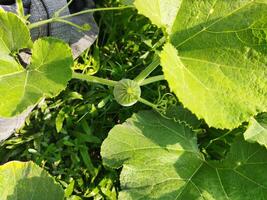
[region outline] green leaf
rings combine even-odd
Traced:
[[[168,32],[170,32],[174,22],[181,3],[181,0],[135,0],[134,4],[140,14],[142,14],[149,18],[154,24],[161,28],[165,28]]]
[[[170,34],[170,42],[166,44],[161,54],[161,63],[163,67],[164,75],[171,89],[177,96],[184,106],[189,109],[199,117],[205,119],[208,125],[218,128],[225,128],[232,129],[237,127],[258,113],[267,111],[267,19],[266,15],[267,11],[267,0],[255,1],[248,0],[222,1],[213,0],[193,1],[183,1]]]
[[[121,185],[122,190],[119,195],[119,199],[125,200],[132,199],[137,200],[141,199],[150,200],[154,199],[167,200],[171,199],[182,200],[226,200],[238,200],[267,199],[267,174],[265,173],[267,165],[267,154],[266,150],[258,145],[245,142],[242,138],[238,138],[232,146],[231,150],[226,159],[222,161],[206,161],[198,150],[196,138],[195,134],[186,126],[182,123],[178,123],[164,118],[159,115],[152,112],[142,112],[134,115],[123,124],[115,126],[110,132],[108,137],[104,142],[102,148],[102,157],[105,165],[114,168],[123,167],[120,177]]]
[[[67,117],[66,109],[67,110],[64,106],[58,113],[55,120],[56,128],[56,129],[58,133],[62,130],[64,122]]]
[[[25,69],[12,58],[13,65],[9,65],[8,70],[4,60],[0,60],[0,67],[0,116],[5,117],[11,117],[24,111],[24,110],[40,101],[44,97],[52,97],[56,95],[64,89],[71,78],[72,55],[70,49],[67,44],[64,43],[59,40],[50,38],[43,39],[40,39],[35,42],[33,46],[32,53],[31,64]]]
[[[18,50],[29,47],[31,43],[30,33],[27,27],[21,20],[21,19],[14,14],[12,13],[5,12],[2,10],[0,10],[0,65],[1,63],[0,68],[2,71],[2,68],[6,66],[11,65],[10,69],[17,65],[16,64],[9,54],[14,52],[18,52]],[[5,64],[4,66],[2,65]]]
[[[57,39],[47,38],[37,40],[33,45],[31,61],[29,65],[24,68],[18,61],[18,57],[17,53],[22,49],[28,47],[28,44],[31,42],[28,29],[22,21],[14,14],[4,12],[0,12],[0,117],[11,117],[19,114],[31,106],[36,104],[44,97],[52,97],[56,95],[64,89],[71,78],[71,67],[73,64],[72,54],[69,46],[63,42]]]
[[[52,177],[48,173],[32,162],[28,162],[24,163],[23,162],[13,161],[1,166],[0,167],[0,200],[27,200],[31,199],[34,200],[63,200],[64,196],[64,192],[60,185],[55,183]]]
[[[249,141],[250,142],[256,142],[266,147],[267,149],[267,113],[264,113],[254,118],[251,119],[248,127],[244,135],[245,140]]]
[[[25,24],[14,14],[1,11],[0,14],[0,117],[11,117],[19,114],[31,106],[36,104],[44,97],[52,97],[56,95],[64,89],[71,78],[71,67],[73,64],[72,54],[69,46],[63,42],[57,39],[47,38],[37,40],[33,45],[32,52],[31,62],[25,69],[18,61],[18,57],[17,53],[22,49],[28,47],[31,42],[30,38],[29,31]]]

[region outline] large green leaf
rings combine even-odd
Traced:
[[[245,140],[249,141],[250,142],[256,142],[266,147],[267,149],[267,113],[263,113],[255,118],[252,118],[249,123],[249,125],[245,133],[244,134]]]
[[[122,190],[119,195],[119,199],[125,200],[129,199],[140,200],[147,200],[154,199],[169,200],[173,199],[180,200],[236,200],[267,199],[267,174],[265,173],[267,165],[267,153],[265,149],[256,144],[247,143],[240,137],[232,146],[231,150],[226,159],[220,162],[210,161],[206,161],[198,150],[197,145],[196,137],[189,127],[182,123],[178,123],[164,118],[159,115],[152,112],[142,112],[135,115],[122,125],[115,126],[110,132],[108,137],[104,142],[102,148],[102,157],[105,165],[114,168],[123,167],[120,178]]]
[[[68,82],[71,78],[71,67],[73,63],[71,50],[68,45],[57,39],[47,38],[37,40],[33,45],[32,52],[31,63],[25,68],[19,63],[16,54],[20,50],[26,47],[30,42],[29,31],[20,19],[15,15],[10,13],[0,12],[0,92],[0,117],[11,117],[17,115],[36,103],[44,97],[52,97],[56,95],[65,88]]]
[[[159,27],[164,28],[169,32],[170,32],[174,22],[181,3],[181,0],[135,0],[134,4],[137,9],[138,9],[139,13],[149,17],[152,22],[153,23]]]
[[[169,35],[169,43],[166,44],[161,55],[161,61],[165,77],[168,82],[170,87],[182,103],[200,118],[204,118],[208,125],[218,128],[227,128],[231,129],[239,126],[242,122],[247,121],[256,114],[267,110],[267,19],[266,15],[267,11],[267,0],[202,0],[198,1],[192,0],[182,0],[173,25]],[[155,22],[155,16],[151,16],[153,12],[145,9],[154,9],[154,13],[158,13],[157,9],[152,6],[137,6],[137,0],[136,5],[139,11],[149,17],[152,21],[160,26],[160,24]],[[155,0],[149,0],[148,4],[155,5],[161,1]],[[165,8],[164,13],[172,12],[173,8],[171,9]],[[165,19],[164,15],[158,18],[162,20]]]
[[[3,200],[63,200],[64,196],[64,192],[60,185],[55,183],[52,177],[48,173],[32,162],[26,162],[26,163],[14,161],[1,166],[0,167],[0,199]]]

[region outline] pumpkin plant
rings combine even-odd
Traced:
[[[53,22],[64,22],[69,16],[58,17],[28,25],[24,19],[11,13],[0,11],[0,117],[8,118],[21,114],[30,107],[39,103],[43,98],[56,96],[65,88],[69,80],[73,78],[114,87],[114,99],[123,106],[131,106],[138,102],[143,103],[158,111],[158,106],[142,98],[141,86],[160,81],[165,79],[183,106],[205,122],[209,127],[232,130],[241,126],[247,128],[246,132],[236,137],[226,158],[220,161],[216,161],[206,158],[199,148],[197,142],[197,131],[199,127],[194,126],[192,118],[183,118],[181,114],[176,121],[158,114],[154,111],[146,111],[135,114],[122,125],[115,125],[102,145],[102,153],[103,162],[106,166],[117,169],[122,167],[120,182],[121,188],[118,199],[217,199],[245,200],[256,199],[267,199],[266,168],[267,161],[266,140],[267,82],[267,0],[261,0],[152,0],[135,0],[134,5],[140,14],[144,15],[163,31],[165,37],[157,43],[164,46],[161,51],[155,51],[154,61],[133,80],[127,79],[116,81],[72,71],[73,61],[71,50],[65,42],[52,38],[43,38],[33,42],[30,37],[29,29]],[[20,55],[26,51],[30,51],[32,55],[29,64],[22,64]],[[15,170],[29,178],[31,164],[22,165],[23,171]],[[79,13],[130,8],[134,7],[130,5],[117,8],[95,9]],[[164,75],[148,77],[161,64]],[[6,184],[1,178],[0,185]],[[63,199],[60,195],[55,199]],[[123,1],[129,4],[133,1]],[[24,192],[32,190],[25,188]]]

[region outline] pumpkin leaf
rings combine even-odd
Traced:
[[[167,30],[167,32],[170,32],[174,23],[175,19],[181,3],[181,0],[135,0],[134,4],[140,14],[142,14],[149,18],[152,22],[154,24],[161,28],[163,28]]]
[[[13,161],[0,166],[0,200],[27,200],[32,199],[45,200],[49,199],[50,200],[63,200],[64,196],[64,192],[60,185],[55,183],[54,180],[48,173],[32,162],[23,162]]]
[[[169,40],[165,46],[161,54],[161,63],[163,68],[164,76],[168,82],[171,89],[177,96],[184,106],[190,110],[200,118],[204,119],[208,125],[217,128],[223,128],[232,129],[237,127],[254,116],[261,112],[265,112],[267,108],[267,37],[267,0],[259,0],[255,1],[247,0],[226,1],[220,0],[205,0],[197,1],[189,0],[187,1],[181,1],[180,5],[176,6],[178,12],[169,32]],[[160,6],[163,1],[155,0],[149,0],[147,4],[137,1],[135,4],[141,13],[149,17],[151,21],[161,27],[162,22],[166,17],[165,13],[172,13],[174,8],[165,7],[164,12],[159,12],[157,6]],[[172,17],[168,20],[172,23]],[[163,13],[161,16],[157,13]]]
[[[21,20],[14,14],[4,12],[0,12],[0,92],[0,116],[2,117],[9,118],[17,115],[39,102],[44,97],[51,97],[55,96],[64,89],[71,78],[71,67],[73,64],[72,54],[69,46],[63,42],[57,39],[47,38],[39,39],[33,44],[31,61],[29,65],[23,67],[18,60],[18,52],[27,47],[30,42],[29,30]]]
[[[219,161],[206,161],[198,149],[196,137],[193,131],[183,123],[178,123],[172,120],[168,120],[153,112],[142,112],[134,115],[123,124],[115,126],[110,132],[108,137],[104,142],[102,146],[102,157],[105,165],[114,168],[118,168],[122,167],[120,178],[122,190],[119,195],[119,199],[127,200],[134,199],[144,199],[148,200],[157,199],[163,200],[171,199],[182,200],[186,199],[195,200],[223,200],[227,199],[232,200],[250,200],[259,197],[263,199],[267,198],[267,176],[265,172],[267,165],[267,153],[265,149],[256,144],[247,143],[241,138],[237,138],[225,160]]]
[[[0,55],[1,55],[0,59],[6,61],[11,61],[8,59],[8,55],[3,56],[5,55],[3,54],[10,54],[16,52],[17,52],[21,49],[29,47],[31,43],[30,32],[26,25],[23,22],[18,16],[12,13],[3,11],[4,10],[0,10]],[[2,69],[2,62],[0,66]],[[6,58],[7,60],[4,59]]]

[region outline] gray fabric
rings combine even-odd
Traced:
[[[84,51],[92,45],[96,39],[99,31],[92,14],[86,14],[74,17],[69,19],[69,21],[81,26],[86,23],[90,25],[91,29],[88,31],[82,31],[76,28],[65,23],[53,23],[31,30],[31,33],[33,40],[43,36],[51,36],[59,38],[70,44],[72,49],[74,58],[76,58]],[[31,23],[35,22],[40,21],[40,17],[42,19],[51,18],[57,10],[61,9],[65,5],[67,4],[66,0],[59,0],[55,1],[51,0],[32,0],[30,11],[31,17],[29,19]],[[94,4],[92,0],[86,0],[87,4],[84,9],[88,9],[94,7]],[[68,9],[66,9],[61,12],[62,16],[70,14]]]
[[[32,23],[43,20],[48,19],[49,17],[47,12],[45,12],[46,9],[43,3],[42,2],[37,0],[38,1],[33,1],[31,2],[30,11],[30,16],[29,21]],[[43,37],[49,35],[48,31],[49,29],[49,25],[48,24],[37,28],[32,29],[31,32],[31,36],[33,40],[35,40],[39,38],[39,37]]]
[[[76,58],[89,47],[93,44],[96,39],[98,35],[99,30],[96,24],[92,15],[90,14],[84,14],[86,15],[77,16],[72,18],[71,20],[72,22],[81,26],[86,23],[90,22],[91,29],[88,31],[81,31],[74,27],[71,28],[71,33],[70,42],[74,58]]]
[[[30,107],[29,109],[25,111],[21,114],[15,117],[7,119],[3,118],[0,118],[0,142],[7,139],[9,137],[16,131],[14,130],[21,128],[24,124],[26,119],[29,115],[33,108],[34,107]]]
[[[48,0],[33,0],[31,1],[30,12],[30,16],[29,21],[32,23],[51,18],[57,10],[61,9],[63,6],[67,4],[66,0],[58,0],[54,1]],[[68,24],[62,23],[50,23],[52,24],[47,24],[41,27],[36,28],[31,30],[32,39],[35,40],[39,38],[39,37],[48,36],[56,37],[65,41],[68,42],[70,41],[70,29],[71,29]],[[65,9],[61,12],[61,16],[67,15],[70,14],[68,10],[69,9]]]
[[[37,39],[44,36],[51,36],[59,38],[70,44],[72,49],[74,58],[77,58],[81,53],[92,45],[96,39],[99,31],[92,14],[86,14],[77,16],[70,19],[70,21],[76,24],[81,26],[87,23],[92,27],[89,31],[82,31],[74,27],[64,23],[54,23],[42,26],[31,30],[31,35],[33,40]],[[30,14],[29,20],[31,23],[51,18],[56,11],[63,7],[67,3],[66,0],[23,0],[24,5],[25,9],[25,14]],[[15,117],[7,119],[0,118],[0,142],[6,139],[13,134],[15,130],[21,128],[34,107],[31,107],[23,113]],[[8,11],[16,12],[16,4],[12,5],[0,5],[3,8]],[[92,0],[84,0],[87,1],[87,5],[84,9],[92,8],[94,4]],[[69,15],[69,10],[65,9],[60,15]],[[20,54],[21,58],[25,58],[25,63],[28,55]]]
[[[12,12],[16,12],[16,7],[14,6],[5,5],[1,5],[0,7],[2,7],[5,11]]]

